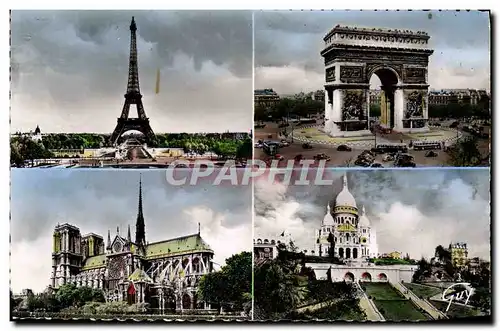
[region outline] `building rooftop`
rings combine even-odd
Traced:
[[[271,96],[277,96],[277,93],[272,89],[256,89],[255,91],[254,89],[254,94],[257,95],[261,95],[266,96],[264,95]]]

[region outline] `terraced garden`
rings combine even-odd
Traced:
[[[436,295],[442,293],[442,290],[436,287],[427,286],[419,284],[413,283],[405,283],[404,286],[406,287],[410,290],[416,295],[420,298],[422,298],[427,299]]]
[[[469,317],[480,316],[481,314],[480,310],[474,308],[456,304],[452,303],[446,315],[450,318],[462,318]],[[429,300],[431,304],[438,309],[443,312],[445,312],[449,302],[433,300]]]
[[[417,321],[428,320],[429,318],[423,313],[409,300],[404,297],[388,283],[364,283],[362,286],[367,295],[369,296],[379,311],[387,321]]]

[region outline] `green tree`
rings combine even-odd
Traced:
[[[274,260],[263,264],[254,268],[254,305],[258,307],[258,311],[265,316],[257,316],[258,319],[281,319],[290,311],[297,308],[300,303],[305,299],[307,292],[307,287],[304,287],[303,284],[306,278],[293,273],[286,267],[280,264],[278,260]]]
[[[371,105],[370,106],[370,117],[380,117],[381,115],[381,109],[380,104],[373,104]]]
[[[458,142],[449,152],[451,163],[453,166],[462,167],[477,166],[481,164],[482,158],[480,151],[479,151],[477,138],[473,136],[468,136],[458,141]]]
[[[10,156],[11,164],[13,164],[17,167],[19,167],[23,165],[24,163],[24,159],[19,150],[19,148],[18,144],[11,144]]]
[[[249,251],[234,255],[226,259],[226,264],[222,267],[220,271],[207,274],[201,278],[198,291],[201,298],[207,302],[216,304],[220,307],[224,306],[229,306],[237,310],[243,310],[246,303],[251,302],[252,265],[252,255]]]
[[[420,282],[426,278],[431,276],[432,271],[432,267],[428,261],[424,258],[422,257],[420,261],[417,263],[418,267],[414,274],[413,273],[413,277],[412,281],[417,283]]]
[[[268,119],[267,110],[266,108],[260,105],[256,105],[254,109],[254,118],[255,122],[264,121],[265,121]]]
[[[327,239],[330,244],[329,251],[328,249],[329,257],[333,259],[335,258],[335,239],[332,233],[331,232],[328,236],[328,239]]]
[[[248,138],[238,145],[236,153],[236,158],[241,159],[251,159],[253,154],[253,149],[252,142],[251,138]]]
[[[66,284],[59,287],[55,296],[55,297],[59,303],[62,308],[73,307],[71,306],[78,307],[84,306],[83,305],[88,302],[104,302],[105,300],[103,292],[101,290],[95,289],[88,287],[77,287],[73,284]]]
[[[439,258],[439,259],[444,262],[442,263],[451,262],[451,252],[450,250],[445,248],[441,245],[438,245],[435,249],[435,256]]]
[[[13,294],[11,289],[10,292],[10,311],[11,313],[14,309],[16,305],[15,298],[14,300]]]
[[[205,275],[201,278],[198,289],[198,292],[200,296],[204,301],[218,306],[219,313],[224,303],[228,302],[228,296],[226,292],[227,286],[227,275],[220,271],[218,272],[213,272]]]

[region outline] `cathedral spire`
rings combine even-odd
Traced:
[[[327,213],[330,214],[331,212],[331,210],[330,203],[327,203]]]
[[[139,186],[139,194],[138,211],[136,225],[136,244],[144,246],[146,242],[145,239],[145,225],[143,213],[142,196],[142,177],[140,177]]]
[[[347,173],[345,173],[343,177],[343,189],[344,187],[347,191],[348,189],[348,184],[347,177]]]
[[[362,207],[362,215],[366,215],[366,212],[364,204]]]
[[[199,223],[198,221],[198,235],[200,235],[201,231],[200,221]]]
[[[107,245],[108,250],[111,246],[111,243],[110,230],[108,229]]]
[[[119,227],[118,225],[116,229],[117,229],[117,235],[119,235],[120,234]]]
[[[128,224],[128,228],[127,239],[130,243],[131,241],[131,235],[130,224]]]

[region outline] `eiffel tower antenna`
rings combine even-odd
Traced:
[[[142,96],[140,92],[139,81],[137,48],[136,35],[137,27],[133,16],[130,27],[131,34],[130,49],[129,67],[128,82],[125,96],[125,101],[120,118],[117,119],[117,124],[111,136],[110,141],[111,145],[116,145],[120,137],[126,132],[132,130],[136,130],[142,132],[145,136],[147,144],[153,145],[155,141],[155,135],[150,125],[149,120],[146,115],[142,101]],[[130,105],[135,104],[137,109],[138,118],[129,118]]]

